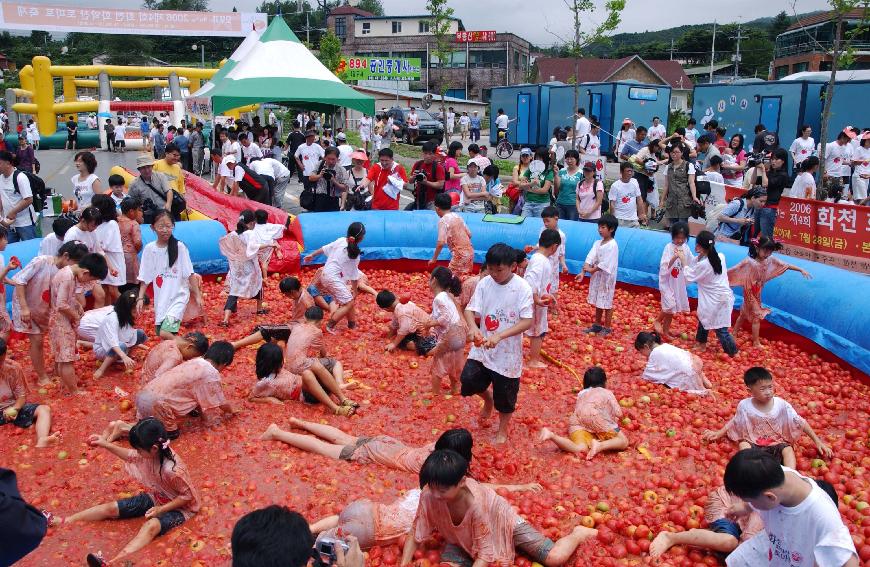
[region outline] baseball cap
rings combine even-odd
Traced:
[[[596,169],[595,164],[592,162],[588,162],[587,160],[583,166],[582,170],[587,171],[595,171]]]
[[[341,132],[336,135],[336,139],[339,140],[346,140],[346,135],[342,132]]]
[[[533,154],[532,150],[529,148],[522,148],[520,152],[520,155],[523,156],[525,155],[532,156]]]
[[[230,163],[234,164],[238,163],[235,155],[231,153],[224,157],[222,161],[223,165],[229,165]]]

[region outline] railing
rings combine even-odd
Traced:
[[[830,52],[833,48],[833,42],[828,41],[812,42],[807,42],[784,46],[777,46],[775,49],[775,58],[779,58],[806,53],[825,53]],[[852,49],[859,52],[870,52],[870,42],[866,41],[852,42]]]

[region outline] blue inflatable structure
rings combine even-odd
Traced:
[[[789,262],[804,268],[814,276],[807,282],[800,274],[791,271],[765,285],[763,303],[772,310],[767,320],[780,327],[806,337],[865,373],[870,372],[870,300],[862,293],[852,294],[848,310],[833,311],[838,306],[844,306],[842,290],[864,290],[870,282],[866,275],[796,258],[789,258]],[[324,213],[300,215],[296,220],[301,226],[306,253],[345,235],[348,224],[358,220],[366,225],[366,236],[362,244],[363,260],[427,260],[431,258],[437,236],[437,216],[431,211],[402,212],[370,211],[361,212]],[[662,250],[671,237],[664,232],[619,228],[615,237],[620,249],[618,278],[620,282],[657,289],[659,265]],[[536,243],[542,226],[541,219],[530,218],[519,224],[483,222],[480,214],[461,214],[471,231],[476,263],[481,263],[487,249],[494,243],[503,242],[519,248]],[[593,242],[599,238],[596,224],[562,221],[559,226],[567,238],[567,263],[572,273],[578,273]],[[716,248],[725,255],[727,266],[733,266],[746,257],[747,249],[736,245],[721,244]],[[698,296],[693,284],[689,289],[690,296]],[[743,301],[737,288],[737,307]],[[450,258],[445,248],[440,259]]]

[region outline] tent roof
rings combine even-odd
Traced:
[[[221,81],[250,51],[259,41],[260,33],[253,29],[245,39],[224,63],[213,77],[208,81],[195,93],[191,95],[196,97],[209,96],[209,92],[213,90],[216,83]]]
[[[223,76],[216,75],[212,80],[215,86],[204,93],[205,87],[199,91],[204,95],[212,98],[213,112],[217,115],[230,109],[261,102],[290,103],[301,103],[307,108],[318,110],[330,110],[335,107],[350,107],[370,115],[374,114],[375,104],[374,98],[358,92],[346,85],[322,64],[299,40],[280,17],[275,17],[262,35]]]

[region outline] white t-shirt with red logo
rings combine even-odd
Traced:
[[[813,480],[787,467],[782,467],[786,475],[795,474],[812,486],[812,491],[801,503],[792,507],[779,506],[771,510],[756,510],[763,521],[765,529],[753,538],[743,543],[727,557],[726,564],[730,567],[757,567],[761,566],[778,567],[841,567],[852,557],[856,555],[856,548],[848,530],[845,526],[835,503]]]
[[[852,159],[857,162],[858,162],[855,167],[855,172],[860,175],[866,175],[870,174],[870,149],[859,145],[853,152]]]
[[[836,142],[826,143],[825,152],[825,171],[828,176],[837,177],[848,176],[851,172],[850,162],[851,158],[851,149],[849,144],[841,145]]]
[[[169,267],[168,247],[158,247],[156,241],[148,244],[143,249],[139,271],[138,280],[146,283],[153,283],[155,322],[159,325],[167,316],[181,322],[190,297],[189,278],[193,273],[193,266],[187,248],[182,242],[178,242],[178,256],[173,266]]]
[[[636,200],[642,197],[639,185],[636,179],[632,178],[626,183],[619,179],[613,182],[609,190],[608,197],[610,201],[615,203],[613,214],[617,219],[623,220],[634,221],[638,220]]]
[[[806,139],[799,137],[794,140],[789,149],[789,150],[793,157],[795,166],[802,162],[808,157],[813,156],[816,144],[812,136]]]
[[[480,280],[466,309],[478,314],[481,319],[481,330],[484,338],[517,325],[520,319],[533,319],[533,295],[531,286],[521,276],[513,275],[509,281],[503,285],[497,283],[489,276]],[[509,378],[519,378],[522,373],[523,360],[522,345],[522,332],[499,342],[495,348],[471,347],[468,358],[482,363],[487,368]]]

